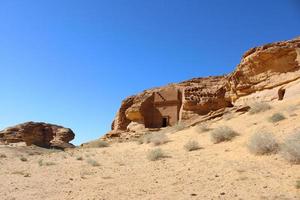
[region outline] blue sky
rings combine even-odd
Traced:
[[[26,121],[43,121],[62,125],[73,129],[77,136],[73,142],[77,144],[98,138],[110,129],[111,122],[123,98],[149,88],[200,76],[219,75],[231,72],[239,62],[242,54],[251,47],[269,42],[294,38],[300,34],[300,1],[296,0],[230,0],[209,0],[205,1],[195,0],[148,0],[47,0],[43,1],[33,0],[0,0],[0,129]]]

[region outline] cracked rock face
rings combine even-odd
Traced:
[[[71,129],[56,125],[39,122],[27,122],[22,124],[11,127],[9,127],[1,131],[0,132],[0,140],[4,143],[10,143],[25,142],[27,146],[34,145],[46,148],[59,148],[61,149],[73,147],[75,146],[68,142],[74,139],[75,135]]]
[[[238,99],[239,97],[247,95],[255,92],[273,88],[290,82],[295,80],[300,77],[300,38],[293,40],[273,43],[250,49],[250,50],[245,53],[241,62],[237,67],[235,71],[230,75],[228,79],[230,88],[230,96],[234,99]]]
[[[286,85],[296,81],[300,78],[300,37],[290,40],[278,42],[268,44],[250,49],[244,54],[240,63],[233,72],[227,75],[203,78],[196,78],[179,83],[147,90],[139,94],[129,97],[123,101],[114,121],[111,132],[104,136],[104,139],[114,137],[126,136],[131,134],[132,127],[127,125],[134,123],[142,125],[149,123],[147,117],[151,112],[161,112],[162,117],[169,114],[170,111],[165,111],[155,103],[156,94],[158,94],[164,99],[163,106],[165,110],[171,110],[177,113],[176,109],[170,109],[173,105],[171,100],[168,100],[168,96],[161,95],[165,90],[172,90],[178,92],[181,96],[176,99],[180,102],[179,107],[178,122],[183,122],[195,117],[200,116],[213,115],[213,112],[218,112],[223,109],[236,106],[250,95],[258,99],[259,92],[263,92],[266,99],[274,99],[274,96],[280,100],[284,98],[284,89]]]

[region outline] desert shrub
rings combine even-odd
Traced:
[[[225,141],[229,141],[233,138],[238,135],[236,132],[229,127],[225,126],[221,126],[215,129],[211,132],[211,141],[214,143],[219,143]]]
[[[95,167],[96,166],[100,166],[100,165],[97,161],[92,159],[88,159],[87,162],[89,164]]]
[[[283,145],[282,146],[282,152],[281,152],[284,158],[288,161],[292,163],[299,164],[300,164],[300,132],[298,132],[286,138]]]
[[[268,103],[262,102],[257,102],[250,105],[249,115],[250,114],[254,114],[266,111],[271,109],[271,107]]]
[[[95,140],[93,141],[92,141],[83,145],[84,148],[100,148],[107,147],[110,145],[106,142],[101,140]]]
[[[38,162],[39,166],[42,166],[43,164],[43,160],[41,158]]]
[[[24,162],[28,161],[27,158],[23,157],[20,157],[20,159],[23,163]]]
[[[76,160],[83,160],[83,157],[82,156],[78,156],[77,155]]]
[[[270,117],[268,119],[270,122],[275,123],[283,120],[286,119],[284,115],[280,113],[276,113],[274,114]]]
[[[186,127],[183,123],[179,122],[177,123],[171,127],[171,132],[174,133],[182,130],[186,128]]]
[[[295,185],[296,189],[300,189],[300,180],[297,180]]]
[[[56,163],[52,162],[44,162],[41,158],[38,162],[39,166],[49,166],[56,165]]]
[[[29,173],[22,171],[14,171],[10,174],[19,175],[21,175],[25,177],[30,177],[31,176],[30,173]]]
[[[0,158],[7,158],[7,156],[6,155],[1,153],[0,156]]]
[[[187,151],[191,151],[198,150],[200,147],[198,142],[193,140],[188,141],[184,146],[184,149]]]
[[[150,142],[154,144],[156,146],[164,144],[168,142],[169,140],[167,136],[166,135],[166,134],[158,132],[159,133],[152,134],[150,138]]]
[[[266,132],[258,132],[251,136],[251,137],[248,144],[248,148],[251,153],[259,155],[275,153],[277,152],[279,146],[273,135],[273,134]]]
[[[201,124],[196,126],[195,128],[198,133],[206,132],[210,131],[209,125],[207,123],[203,123]]]
[[[146,133],[146,134],[138,138],[137,143],[140,144],[147,144],[151,142],[151,140],[153,133]]]
[[[157,149],[154,149],[148,152],[147,157],[150,161],[154,161],[164,157],[164,153],[163,152],[160,148],[155,148]]]

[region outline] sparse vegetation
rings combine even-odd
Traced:
[[[284,158],[288,161],[295,164],[300,164],[300,132],[298,132],[286,138],[282,147],[282,152],[281,152]]]
[[[151,142],[151,139],[153,134],[151,133],[146,133],[146,134],[138,138],[137,142],[139,143],[137,144],[147,144]]]
[[[90,142],[82,145],[84,146],[82,147],[87,148],[100,148],[107,147],[110,145],[106,142],[101,140],[95,140]]]
[[[192,151],[200,149],[199,143],[197,141],[192,140],[188,141],[184,146],[184,149],[187,151]]]
[[[300,189],[300,179],[298,180],[297,180],[295,185],[296,189]]]
[[[82,156],[78,156],[77,155],[76,160],[83,160],[83,157]]]
[[[171,127],[171,131],[169,132],[174,133],[180,131],[186,128],[186,126],[181,122],[179,122],[177,123]]]
[[[97,161],[92,159],[88,159],[87,162],[89,164],[92,166],[97,167],[95,166],[100,166],[100,165]]]
[[[143,136],[142,136],[137,140],[138,144],[144,144],[153,143],[155,146],[163,144],[168,142],[169,140],[165,133],[161,132],[158,132],[154,133],[149,133]]]
[[[84,171],[82,171],[81,170],[80,175],[82,179],[86,179],[88,175],[89,176],[94,175],[94,172]]]
[[[166,135],[166,134],[158,132],[159,133],[152,134],[151,138],[150,139],[151,143],[152,143],[156,146],[164,144],[168,142],[169,140],[167,136]]]
[[[148,152],[147,157],[150,161],[154,161],[164,157],[164,153],[163,152],[160,148],[155,148],[157,149],[154,149]]]
[[[22,156],[21,158],[20,156],[20,160],[23,162],[29,161],[26,159],[28,158],[26,158]]]
[[[7,158],[7,156],[6,155],[1,153],[0,156],[0,158]]]
[[[56,163],[52,162],[44,162],[41,158],[38,162],[39,166],[49,166],[56,165]]]
[[[22,171],[15,171],[10,174],[21,175],[25,177],[30,177],[31,176],[30,173],[29,173]]]
[[[268,103],[262,102],[257,102],[250,105],[249,115],[250,114],[258,114],[256,113],[264,112],[271,109],[271,107]]]
[[[238,135],[236,132],[229,127],[225,126],[221,126],[215,129],[211,132],[211,141],[214,143],[219,143],[225,141],[229,141],[234,138],[234,137]]]
[[[272,115],[268,120],[273,123],[275,123],[283,120],[287,118],[281,113],[276,113]]]
[[[209,127],[210,126],[206,123],[201,123],[201,124],[196,126],[195,128],[198,133],[207,132],[211,130]]]
[[[279,146],[272,133],[264,132],[258,132],[251,136],[248,144],[248,148],[251,153],[259,155],[275,153],[278,151]]]

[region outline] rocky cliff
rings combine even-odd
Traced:
[[[41,147],[50,148],[58,148],[62,149],[66,148],[75,147],[68,142],[74,139],[75,135],[71,129],[56,125],[39,122],[27,122],[11,127],[9,127],[1,131],[0,132],[0,142],[5,143],[12,143],[25,142],[29,146],[33,144]]]
[[[128,138],[136,135],[139,130],[149,130],[164,127],[164,122],[170,122],[166,125],[173,125],[174,118],[178,122],[186,122],[198,117],[214,116],[214,113],[218,113],[227,108],[232,108],[248,104],[254,101],[264,101],[277,99],[283,100],[288,84],[300,78],[300,37],[291,40],[272,43],[250,49],[243,55],[240,63],[232,73],[224,76],[220,76],[203,78],[196,78],[179,83],[147,90],[139,94],[127,98],[123,101],[119,110],[112,124],[112,130],[103,137],[103,139],[110,139],[115,137]],[[174,100],[168,99],[169,96],[178,92],[178,99],[174,105]],[[265,91],[263,95],[254,95],[261,91]],[[157,121],[161,120],[161,126]]]

